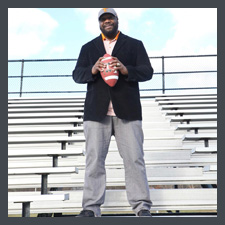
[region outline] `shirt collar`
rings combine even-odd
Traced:
[[[120,32],[119,30],[116,36],[112,41],[114,40],[118,40],[119,35],[120,33]],[[103,42],[104,41],[108,39],[105,37],[103,33],[101,33],[102,37]]]

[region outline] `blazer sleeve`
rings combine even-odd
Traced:
[[[77,62],[77,63],[74,70],[73,71],[72,75],[74,80],[76,83],[80,83],[82,84],[95,81],[96,77],[96,75],[93,75],[91,71],[93,66],[92,64],[91,66],[89,59],[87,49],[85,46],[82,46]]]
[[[146,81],[151,79],[154,71],[152,67],[148,56],[142,41],[138,41],[137,52],[136,61],[135,65],[127,65],[126,67],[128,71],[128,76],[126,79],[127,81],[140,82]]]

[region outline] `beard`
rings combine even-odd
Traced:
[[[106,37],[110,39],[112,39],[117,35],[118,29],[118,22],[115,22],[112,29],[110,30],[105,30],[104,27],[100,27],[100,29],[104,35]]]

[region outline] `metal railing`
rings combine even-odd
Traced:
[[[47,59],[27,60],[21,59],[23,60],[8,60],[8,96],[18,96],[18,97],[35,95],[52,95],[61,94],[82,93],[86,93],[86,85],[76,84],[72,79],[72,72],[75,67],[77,59]],[[169,91],[176,91],[205,90],[217,91],[217,55],[210,54],[212,55],[196,55],[149,57],[150,60],[154,69],[154,74],[152,80],[145,82],[140,82],[140,91],[165,93]]]

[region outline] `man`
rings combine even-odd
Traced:
[[[84,132],[86,140],[86,163],[85,178],[83,194],[82,210],[78,217],[97,217],[101,216],[100,206],[104,203],[106,182],[105,161],[108,152],[111,136],[114,134],[119,152],[124,162],[126,188],[128,200],[136,215],[140,217],[147,216],[151,217],[150,210],[152,204],[150,197],[144,161],[143,144],[142,116],[139,89],[138,82],[146,81],[152,79],[153,71],[148,56],[142,42],[127,36],[118,31],[118,17],[114,9],[110,8],[104,8],[100,10],[98,17],[100,28],[102,32],[100,36],[89,42],[82,47],[76,66],[73,72],[73,79],[78,83],[87,83],[87,91],[84,110]],[[119,79],[114,87],[108,86],[101,77],[100,73],[105,67],[102,61],[102,56],[107,53],[113,56],[112,66],[119,72]]]

